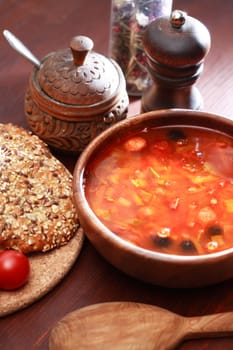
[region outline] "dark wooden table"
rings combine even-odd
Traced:
[[[58,286],[43,298],[28,308],[6,317],[0,319],[0,350],[14,350],[47,349],[50,330],[58,320],[71,311],[94,303],[110,301],[134,301],[148,303],[163,307],[186,316],[191,316],[228,311],[233,311],[233,280],[209,287],[187,290],[178,290],[167,289],[143,283],[125,275],[108,264],[86,240],[80,256],[68,275]],[[75,35],[80,34],[90,35],[95,43],[95,51],[108,55],[111,0],[62,0],[58,1],[52,0],[37,1],[33,0],[0,0],[0,30],[9,29],[19,37],[35,54],[39,58],[52,51],[69,46],[70,39]],[[233,47],[232,43],[233,25],[233,0],[174,0],[174,8],[185,10],[190,15],[199,19],[209,28],[212,39],[212,45],[211,50],[205,62],[205,69],[197,84],[203,96],[205,104],[205,110],[233,117]],[[0,123],[12,122],[27,127],[24,115],[24,95],[32,65],[9,47],[2,35],[0,37]],[[179,349],[228,350],[233,349],[233,337],[226,339],[198,340],[185,342]],[[129,116],[140,112],[140,100],[131,102]],[[64,159],[60,158],[72,172],[76,159],[71,157]]]

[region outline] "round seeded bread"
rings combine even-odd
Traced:
[[[53,156],[45,143],[36,136],[18,126],[10,124],[0,124],[0,191],[1,195],[0,206],[0,250],[11,248],[19,250],[24,253],[39,252],[44,252],[65,245],[73,236],[77,231],[79,227],[79,222],[73,201],[72,180],[72,176],[62,163]]]

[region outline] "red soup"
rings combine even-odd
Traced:
[[[116,139],[109,147],[101,151],[91,163],[90,167],[86,170],[84,187],[86,197],[91,208],[104,225],[121,238],[145,249],[171,254],[188,255],[207,254],[226,249],[233,246],[233,138],[226,135],[212,130],[193,127],[167,127],[146,129],[128,137]]]

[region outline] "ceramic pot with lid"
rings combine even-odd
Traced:
[[[77,36],[72,39],[70,43],[70,48],[63,49],[49,54],[42,60],[40,66],[35,66],[31,74],[28,87],[25,98],[25,113],[30,129],[49,145],[58,150],[73,153],[80,153],[92,139],[110,126],[119,121],[126,118],[129,101],[126,89],[126,84],[124,76],[120,67],[115,61],[93,51],[93,42],[90,38],[83,36]]]

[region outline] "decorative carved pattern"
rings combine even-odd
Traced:
[[[83,150],[91,140],[103,131],[115,123],[126,118],[128,107],[128,97],[126,92],[108,114],[98,115],[90,122],[79,122],[77,117],[77,121],[75,122],[66,121],[55,118],[40,110],[40,109],[33,100],[29,90],[28,90],[25,97],[25,113],[29,126],[32,131],[49,145],[56,149],[72,153],[81,153]]]
[[[91,104],[101,101],[110,97],[113,91],[115,91],[119,78],[117,72],[114,68],[112,62],[100,54],[92,52],[87,57],[86,63],[81,66],[76,66],[73,62],[73,57],[70,49],[64,49],[48,55],[41,65],[41,68],[38,73],[38,80],[41,87],[49,96],[65,103],[74,104],[80,104],[84,105]]]

